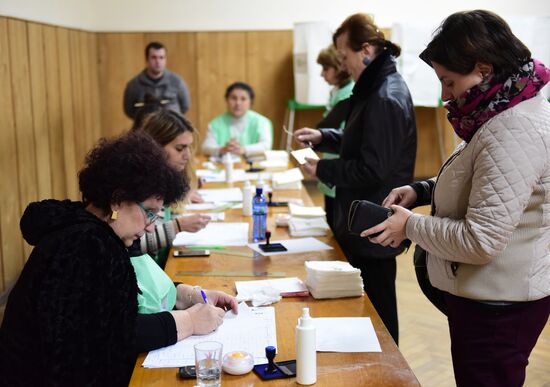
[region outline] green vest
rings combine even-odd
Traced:
[[[138,297],[138,313],[145,314],[157,313],[164,311],[169,311],[174,308],[176,301],[176,288],[173,282],[168,276],[148,254],[130,258],[135,271],[139,290]]]
[[[355,84],[354,81],[350,81],[342,87],[337,89],[335,93],[331,94],[327,108],[323,115],[324,118],[337,103],[350,97],[352,91]],[[317,186],[320,191],[325,195],[331,198],[335,198],[335,187],[330,187],[323,183],[319,181]],[[329,153],[323,153],[323,159],[335,159],[339,158],[339,154]],[[342,121],[340,128],[344,129],[345,125],[345,121]]]
[[[238,139],[239,143],[243,146],[254,144],[259,142],[260,138],[259,127],[267,124],[269,126],[271,135],[273,139],[273,127],[271,121],[267,118],[249,109],[245,114],[247,122],[246,128]],[[231,140],[231,129],[230,129],[233,118],[229,112],[226,112],[214,118],[209,124],[213,131],[216,141],[219,146],[223,146]]]

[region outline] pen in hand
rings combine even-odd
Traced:
[[[203,292],[205,291],[201,289],[201,295],[205,304],[210,304],[208,300],[205,292]]]

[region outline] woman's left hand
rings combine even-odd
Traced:
[[[204,203],[204,199],[202,197],[197,191],[198,190],[191,190],[188,196],[189,198],[190,203]]]
[[[393,205],[391,207],[393,215],[383,222],[362,232],[360,237],[367,237],[372,234],[383,232],[379,236],[368,238],[372,243],[376,243],[385,246],[398,247],[406,237],[406,224],[409,218],[413,213],[401,206]]]
[[[238,304],[235,297],[229,295],[221,291],[211,290],[203,290],[206,294],[208,301],[213,305],[219,307],[223,309],[231,309],[235,315],[238,313]]]
[[[317,177],[316,173],[317,167],[319,160],[317,159],[313,159],[305,157],[306,163],[301,166],[301,169],[305,171],[306,173],[312,177]]]

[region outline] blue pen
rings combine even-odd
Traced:
[[[205,292],[201,289],[201,294],[205,304],[209,304],[207,297]]]

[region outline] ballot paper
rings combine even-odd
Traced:
[[[232,311],[226,312],[223,323],[215,332],[207,335],[193,335],[171,346],[149,352],[142,365],[146,368],[163,368],[187,366],[195,364],[194,345],[205,341],[216,341],[222,343],[224,353],[235,351],[247,351],[254,357],[254,364],[266,364],[265,346],[277,346],[276,333],[275,312],[273,307],[250,308],[243,302],[239,306],[239,313],[235,316]]]
[[[319,352],[382,352],[380,345],[370,318],[368,317],[341,317],[337,318],[313,318],[313,323],[316,328],[316,350]]]
[[[311,294],[315,299],[334,298],[361,296],[363,293],[363,283],[360,270],[351,266],[348,262],[340,261],[306,261],[305,266],[307,275],[306,279],[306,283]]]
[[[243,199],[242,192],[239,188],[224,188],[220,189],[200,189],[196,192],[203,198],[204,202],[242,202]]]
[[[305,148],[297,150],[291,152],[292,156],[298,161],[298,163],[302,165],[306,163],[306,162],[305,158],[316,159],[314,160],[319,160],[319,156],[314,152],[312,148],[308,147]]]
[[[177,247],[188,246],[209,246],[213,245],[220,246],[245,246],[248,242],[248,237],[249,223],[236,223],[222,222],[224,223],[211,222],[204,228],[196,233],[184,232],[177,233],[172,245]]]
[[[275,187],[276,183],[278,185],[296,182],[305,179],[299,168],[294,168],[283,172],[273,173],[272,178],[272,182]]]
[[[300,217],[292,216],[288,221],[289,234],[293,237],[316,236],[325,236],[330,229],[325,216],[315,217]]]
[[[252,300],[254,294],[261,291],[267,287],[277,289],[282,297],[307,296],[309,293],[305,283],[300,279],[296,277],[292,277],[290,278],[284,278],[263,280],[243,281],[236,281],[235,285],[237,292],[237,297],[239,301],[245,301]]]
[[[306,238],[299,238],[284,240],[272,240],[271,243],[281,243],[288,251],[276,252],[265,252],[258,247],[259,243],[247,244],[251,249],[265,256],[273,256],[278,255],[291,254],[303,252],[317,251],[324,250],[330,250],[334,248],[322,242],[317,239],[312,237]],[[264,242],[260,242],[263,244]]]
[[[289,206],[289,211],[292,216],[301,217],[316,217],[325,216],[326,214],[325,210],[319,206],[301,206],[293,203],[289,203],[288,208]]]

